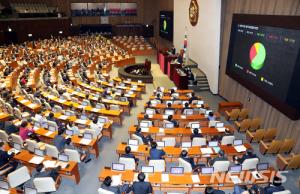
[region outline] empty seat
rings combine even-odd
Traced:
[[[254,132],[250,132],[248,129],[246,133],[246,138],[250,143],[253,142],[258,142],[262,140],[264,136],[265,132],[265,130],[263,129],[259,129]]]
[[[280,148],[283,144],[283,141],[281,140],[274,140],[270,143],[264,142],[265,141],[260,141],[259,149],[261,154],[275,154],[279,152]]]
[[[245,108],[243,108],[240,112],[238,118],[239,120],[243,120],[248,118],[249,110]]]
[[[230,112],[226,111],[225,112],[225,118],[228,120],[237,120],[239,116],[240,112],[240,109],[232,109]]]
[[[247,131],[250,127],[251,121],[251,119],[245,119],[240,122],[238,121],[235,121],[235,125],[237,126],[239,132],[243,132]]]
[[[290,153],[293,149],[295,144],[295,140],[293,139],[285,139],[282,146],[281,145],[279,152],[277,153]]]
[[[267,130],[264,135],[263,140],[264,141],[266,142],[271,141],[275,138],[277,133],[277,129],[275,128],[271,128]]]
[[[221,141],[221,145],[230,145],[231,144],[232,145],[235,139],[235,136],[223,136],[223,137]]]
[[[277,156],[276,160],[277,166],[279,170],[296,169],[300,168],[300,154],[296,154],[292,153],[291,155],[284,157],[283,155],[279,154]]]
[[[250,131],[254,131],[260,128],[261,124],[261,119],[259,118],[255,118],[253,119],[252,119],[249,129]]]
[[[175,137],[164,137],[166,138],[162,138],[162,142],[163,140],[165,142],[165,146],[169,146],[174,147],[176,145],[176,141]]]
[[[14,188],[21,185],[30,179],[30,174],[28,168],[25,166],[22,167],[8,174],[7,179],[11,188]]]

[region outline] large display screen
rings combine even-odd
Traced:
[[[298,119],[300,110],[300,71],[300,57],[299,53],[300,43],[300,24],[296,21],[300,21],[300,17],[286,16],[240,15],[234,15],[232,25],[230,43],[228,54],[226,73],[240,83],[244,85],[253,92],[288,116],[293,119]]]
[[[160,14],[159,32],[160,37],[164,38],[170,41],[173,41],[173,12],[167,11],[161,11]]]

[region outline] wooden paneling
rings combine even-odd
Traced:
[[[245,107],[250,109],[250,117],[259,117],[263,118],[263,128],[276,127],[279,131],[278,138],[281,139],[287,137],[293,138],[297,141],[300,137],[300,121],[293,121],[288,118],[270,105],[238,83],[226,75],[225,72],[227,60],[228,48],[230,36],[232,15],[233,13],[256,14],[279,15],[300,15],[300,0],[224,0],[222,10],[223,20],[222,18],[221,50],[221,54],[220,63],[221,63],[219,87],[219,94],[230,101],[241,101]],[[300,141],[298,141],[295,147],[295,151],[300,151]]]

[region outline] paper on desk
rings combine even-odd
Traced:
[[[59,119],[64,120],[65,120],[70,116],[65,115],[61,115],[60,117],[59,115]]]
[[[37,104],[32,103],[28,105],[28,107],[33,109],[36,108]]]
[[[164,133],[164,128],[159,128],[159,133]]]
[[[61,103],[65,103],[66,101],[67,100],[59,99],[58,102]]]
[[[161,176],[161,181],[164,182],[169,182],[169,174],[162,173]]]
[[[141,130],[141,132],[149,132],[149,128],[145,127],[142,127]]]
[[[87,145],[89,145],[90,144],[92,140],[88,139],[84,139],[84,138],[80,140],[80,144]]]
[[[56,161],[53,161],[47,160],[43,162],[43,164],[45,167],[46,168],[55,168],[56,166]]]
[[[149,118],[153,118],[153,115],[149,115],[148,114]]]
[[[230,176],[231,179],[234,184],[239,184],[243,182],[238,178],[240,177],[237,176]]]
[[[202,154],[213,154],[213,150],[210,148],[200,148]]]
[[[121,181],[122,174],[118,174],[120,175],[113,175],[112,177],[112,181],[111,186],[118,186],[122,184],[122,179]]]
[[[42,163],[42,162],[44,159],[44,157],[36,156],[35,156],[28,162],[34,164],[38,164]]]
[[[86,124],[87,121],[86,120],[78,119],[74,122],[81,124]]]
[[[245,152],[247,150],[245,146],[244,145],[240,145],[238,146],[234,146],[235,150],[238,152]]]
[[[138,146],[133,145],[129,145],[131,149],[131,151],[136,152],[138,151]]]
[[[28,102],[30,102],[26,99],[24,99],[19,102],[23,104]]]
[[[60,161],[56,163],[56,167],[61,166],[61,168],[65,169],[68,164],[67,162],[62,162]]]
[[[91,111],[94,112],[99,112],[101,110],[97,108],[92,108]]]
[[[181,115],[181,119],[186,119],[186,115]]]
[[[45,132],[45,136],[50,136],[55,132],[49,131],[46,133]]]
[[[216,129],[220,132],[225,132],[226,128],[225,127],[221,127]]]
[[[191,176],[193,183],[200,183],[199,175],[191,175]]]
[[[10,191],[5,190],[1,189],[0,190],[0,194],[10,194]]]
[[[168,119],[168,115],[163,115],[163,119]]]
[[[127,97],[131,97],[131,95],[130,94],[126,94],[123,96]]]
[[[85,108],[85,106],[80,105],[75,108],[80,108],[81,109]]]

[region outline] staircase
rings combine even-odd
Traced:
[[[208,91],[210,90],[208,81],[206,75],[199,69],[197,63],[196,63],[192,61],[191,60],[190,64],[185,65],[189,67],[190,67],[192,72],[196,78],[197,84],[198,85],[189,85],[188,88],[195,91]]]

